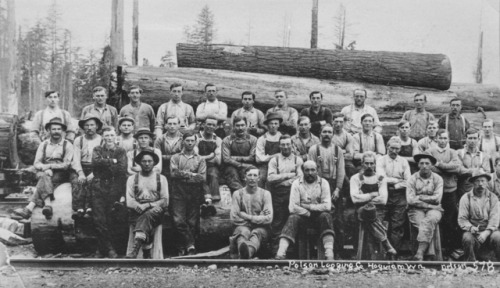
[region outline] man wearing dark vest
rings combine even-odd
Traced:
[[[69,112],[60,108],[59,105],[60,97],[59,92],[55,91],[45,91],[45,97],[47,104],[46,108],[35,113],[32,124],[32,131],[38,134],[38,135],[42,141],[47,139],[50,137],[50,133],[45,129],[46,124],[53,118],[57,118],[61,119],[61,123],[65,125],[66,128],[64,132],[65,134],[65,138],[71,142],[74,140],[77,127],[74,126],[72,120],[71,116]]]
[[[384,142],[382,135],[378,133],[373,130],[374,121],[374,117],[370,114],[365,114],[361,117],[362,131],[357,133],[353,135],[354,141],[354,159],[353,161],[355,166],[359,171],[361,167],[361,162],[360,160],[364,152],[371,151],[376,153],[377,157],[380,157],[386,154]]]
[[[207,204],[211,204],[212,201],[220,201],[219,182],[219,167],[221,163],[221,151],[222,141],[215,133],[217,126],[218,120],[209,115],[203,122],[203,131],[200,132],[197,139],[198,154],[206,161],[207,167],[207,181],[203,184],[206,197]]]
[[[137,148],[127,153],[128,164],[127,167],[128,175],[131,176],[141,171],[141,166],[136,164],[134,160],[136,156],[143,150],[152,150],[160,157],[162,156],[160,149],[156,148],[152,148],[152,144],[154,140],[155,134],[151,132],[146,128],[139,128],[134,136],[137,142]],[[156,172],[161,173],[162,169],[162,159],[160,158],[159,163],[156,164],[154,168]]]
[[[165,126],[166,132],[154,141],[154,147],[161,151],[162,166],[161,173],[166,176],[169,181],[169,185],[171,184],[170,173],[170,160],[172,156],[182,151],[182,135],[179,131],[180,125],[180,121],[176,116],[167,117]]]
[[[137,164],[141,166],[141,172],[129,177],[127,181],[126,196],[126,202],[129,209],[129,222],[134,225],[134,245],[132,250],[126,256],[126,258],[137,258],[138,253],[145,243],[150,243],[152,240],[152,235],[155,228],[161,223],[163,214],[168,207],[169,197],[169,193],[167,179],[159,173],[154,171],[154,166],[159,163],[159,158],[156,154],[149,150],[144,150],[137,155],[134,160]],[[148,250],[143,250],[145,259],[151,258],[151,252],[149,248]]]
[[[50,138],[42,142],[37,149],[33,167],[35,168],[38,180],[35,193],[31,197],[27,206],[23,208],[14,209],[14,214],[26,219],[30,217],[35,206],[43,207],[42,212],[48,220],[53,214],[51,203],[54,199],[53,194],[55,188],[61,184],[69,181],[70,169],[71,162],[73,158],[74,150],[73,145],[67,140],[63,139],[63,133],[66,131],[67,127],[63,122],[61,118],[53,118],[45,125],[45,129],[50,136]]]
[[[271,113],[266,116],[264,124],[268,127],[268,131],[265,134],[258,138],[256,146],[256,161],[260,170],[260,174],[259,187],[264,188],[267,181],[267,176],[268,164],[271,159],[279,155],[280,151],[280,147],[279,140],[282,134],[278,130],[282,121],[282,117],[277,113]]]
[[[453,149],[458,150],[463,148],[466,136],[466,131],[470,128],[470,124],[468,120],[460,113],[462,108],[462,102],[459,98],[455,98],[450,101],[451,112],[443,115],[438,122],[439,128],[447,130],[449,133],[450,143],[450,147]]]
[[[312,91],[309,96],[311,105],[309,108],[305,108],[301,111],[300,116],[305,116],[309,117],[312,126],[310,131],[316,136],[319,136],[321,127],[327,123],[332,124],[332,112],[329,108],[322,106],[323,94],[318,91]]]

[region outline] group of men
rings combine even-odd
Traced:
[[[206,100],[198,104],[195,114],[192,106],[182,101],[183,89],[182,84],[171,84],[171,100],[161,105],[156,114],[151,106],[141,101],[143,90],[136,85],[129,88],[130,103],[119,111],[106,104],[107,90],[97,86],[93,92],[94,103],[84,108],[78,124],[83,134],[75,138],[77,129],[72,126],[71,115],[58,107],[59,94],[55,91],[46,92],[47,108],[35,114],[33,129],[42,139],[34,164],[39,178],[36,191],[27,206],[14,212],[27,219],[36,205],[42,207],[43,214],[49,219],[52,215],[53,189],[60,183],[70,181],[72,185],[75,217],[93,218],[99,238],[99,254],[109,257],[118,257],[110,240],[111,214],[114,206],[127,205],[134,234],[134,245],[127,257],[135,258],[144,244],[151,242],[153,232],[168,208],[179,236],[177,246],[180,255],[195,254],[200,220],[200,205],[207,207],[220,200],[219,187],[220,174],[232,193],[231,219],[236,227],[230,239],[230,253],[233,258],[252,258],[263,244],[270,243],[276,259],[286,259],[288,248],[307,227],[315,227],[319,232],[327,260],[334,260],[334,252],[341,256],[344,245],[345,216],[348,211],[355,213],[360,224],[389,255],[396,257],[400,249],[407,219],[418,230],[416,260],[423,260],[442,218],[443,240],[450,253],[462,250],[467,260],[475,261],[475,253],[480,246],[487,242],[500,257],[500,209],[497,196],[500,192],[500,178],[499,138],[493,134],[493,120],[484,120],[482,131],[475,130],[461,113],[461,101],[455,98],[450,102],[451,112],[444,115],[436,122],[434,115],[425,110],[426,94],[414,95],[415,109],[406,112],[398,126],[398,133],[385,144],[381,133],[382,129],[376,110],[366,104],[367,92],[361,89],[353,90],[353,103],[337,113],[322,105],[323,95],[319,90],[310,93],[311,106],[299,112],[288,105],[286,90],[274,91],[276,105],[264,113],[254,107],[256,94],[246,90],[241,96],[243,107],[234,111],[229,119],[227,105],[218,99],[216,84],[205,85]],[[231,127],[231,133],[227,135],[226,123]]]

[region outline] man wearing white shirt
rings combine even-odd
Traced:
[[[362,131],[362,116],[366,114],[372,115],[374,120],[374,131],[380,133],[381,133],[382,129],[377,112],[373,107],[364,104],[367,97],[367,91],[363,89],[355,89],[353,92],[354,103],[348,106],[344,107],[340,112],[347,117],[347,121],[345,129],[352,134]]]
[[[279,155],[280,151],[280,145],[279,140],[282,134],[278,130],[282,121],[282,117],[277,113],[271,113],[267,115],[265,123],[268,128],[268,132],[258,138],[256,145],[256,161],[258,165],[260,172],[259,187],[264,188],[267,181],[268,164],[271,159]]]
[[[157,139],[163,134],[167,118],[173,116],[179,118],[180,122],[180,130],[183,134],[185,131],[194,129],[196,124],[195,121],[195,117],[193,109],[191,105],[187,104],[182,101],[183,89],[182,85],[178,83],[175,83],[170,86],[170,91],[172,96],[171,100],[166,103],[162,104],[159,108],[156,117],[156,121],[155,132]]]
[[[199,122],[203,122],[208,116],[212,117],[216,119],[218,123],[219,129],[217,129],[216,134],[222,133],[221,136],[225,137],[223,130],[224,125],[227,119],[228,109],[226,103],[222,102],[217,99],[217,88],[215,84],[209,83],[205,87],[205,93],[207,101],[199,104],[196,110],[196,120]]]
[[[254,136],[258,137],[266,132],[266,128],[264,124],[265,117],[263,112],[253,106],[255,101],[255,93],[249,91],[245,91],[241,94],[243,107],[234,111],[231,116],[231,123],[234,123],[234,117],[243,117],[247,119],[248,125],[248,133]]]

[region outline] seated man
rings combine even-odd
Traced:
[[[128,175],[131,176],[141,171],[141,166],[137,164],[134,160],[136,156],[142,151],[147,150],[153,150],[160,158],[159,162],[154,166],[155,172],[161,173],[162,169],[162,165],[161,152],[158,148],[151,148],[154,138],[155,134],[151,132],[146,128],[139,128],[134,136],[137,142],[137,148],[127,153],[127,157],[128,161],[127,168]]]
[[[391,245],[387,238],[386,228],[382,222],[385,217],[385,206],[387,202],[388,195],[386,177],[375,172],[376,162],[376,157],[375,153],[371,151],[366,151],[362,157],[362,163],[363,167],[362,172],[354,175],[350,180],[350,194],[353,202],[357,209],[357,216],[366,230],[368,231],[376,242],[382,243],[388,254],[396,255],[396,251]],[[367,216],[375,209],[375,217]]]
[[[245,187],[234,192],[232,198],[231,215],[231,220],[236,227],[230,240],[230,252],[231,258],[250,259],[259,249],[261,244],[267,240],[269,233],[269,227],[273,218],[273,210],[271,196],[270,192],[258,187],[259,175],[259,169],[253,166],[246,167],[245,175],[246,183]]]
[[[27,206],[23,208],[14,209],[13,213],[21,217],[26,219],[30,218],[33,210],[35,206],[43,207],[42,213],[49,220],[53,214],[51,203],[54,199],[53,194],[54,190],[61,184],[69,181],[70,167],[73,157],[74,149],[72,144],[67,140],[63,139],[63,133],[66,131],[67,127],[63,122],[61,118],[52,118],[45,126],[45,130],[49,133],[50,138],[42,142],[39,146],[37,150],[34,162],[34,166],[38,180],[35,193],[31,197]]]
[[[258,138],[256,145],[256,160],[260,173],[259,187],[264,188],[266,184],[267,180],[268,165],[270,160],[276,157],[280,152],[280,144],[279,140],[282,134],[278,130],[282,121],[282,117],[277,113],[271,113],[266,116],[265,124],[268,128],[268,132]]]
[[[199,155],[206,161],[207,167],[207,180],[203,185],[205,195],[207,196],[206,201],[209,206],[212,201],[220,201],[219,182],[219,167],[221,163],[221,152],[222,140],[215,133],[217,126],[217,120],[211,116],[207,116],[207,118],[202,121],[203,129],[198,135],[197,140],[197,147]]]
[[[406,193],[407,200],[409,207],[408,216],[412,226],[418,229],[418,233],[417,240],[419,245],[414,260],[422,262],[424,254],[427,250],[433,238],[436,227],[441,219],[443,210],[440,204],[443,192],[443,179],[437,174],[432,172],[432,168],[438,160],[429,154],[423,154],[418,154],[414,156],[415,161],[418,165],[420,170],[411,176],[408,182]]]
[[[326,260],[333,260],[334,256],[333,249],[334,241],[333,220],[330,211],[332,206],[331,201],[330,187],[327,181],[318,176],[318,172],[316,163],[312,161],[306,161],[302,167],[304,176],[296,180],[292,184],[289,207],[290,215],[281,233],[278,251],[275,258],[281,260],[286,258],[286,252],[290,243],[295,244],[295,240],[300,227],[306,227],[311,226],[319,228],[320,234],[325,250],[325,254]]]
[[[500,221],[500,206],[497,196],[490,192],[487,187],[491,177],[489,174],[479,172],[468,180],[473,184],[473,190],[468,192],[462,196],[459,207],[458,224],[463,231],[462,242],[465,257],[465,261],[476,262],[476,251],[483,245],[489,245],[494,251],[498,262],[500,258],[500,232],[498,228]]]
[[[127,181],[126,196],[126,202],[129,209],[129,221],[134,227],[134,244],[133,249],[130,253],[126,255],[126,258],[137,258],[139,250],[144,244],[152,241],[154,229],[161,223],[163,214],[166,210],[168,206],[169,196],[168,186],[166,178],[159,173],[154,171],[154,167],[159,161],[159,156],[149,150],[145,150],[140,152],[135,158],[134,161],[141,166],[141,172],[129,177]],[[151,250],[144,250],[144,259],[151,258]]]

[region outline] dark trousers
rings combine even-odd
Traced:
[[[171,193],[170,200],[171,205],[170,206],[171,214],[173,218],[174,226],[177,232],[179,238],[178,239],[177,248],[180,250],[186,249],[195,245],[195,241],[199,233],[200,213],[200,204],[203,197],[202,191],[200,183],[186,183],[175,179],[172,185],[173,189]]]
[[[332,202],[333,222],[333,226],[335,231],[335,235],[337,235],[334,245],[335,251],[337,253],[343,253],[344,247],[345,223],[346,221],[344,215],[344,211],[348,202],[346,196],[350,192],[343,189],[349,185],[346,185],[347,180],[345,180],[342,188],[340,192],[340,197],[336,200]],[[332,196],[337,184],[336,183],[336,179],[325,179],[329,182],[330,189]]]
[[[91,183],[85,182],[81,185],[78,181],[78,174],[73,169],[70,174],[69,179],[71,183],[72,189],[72,208],[75,212],[79,209],[85,209],[92,208],[92,197],[93,191]],[[83,172],[86,177],[92,172],[90,165],[87,167],[83,166]]]
[[[134,225],[133,232],[141,232],[145,233],[147,237],[146,242],[149,243],[153,238],[154,229],[161,224],[163,213],[157,212],[153,212],[152,209],[149,209],[140,214],[130,208],[129,213],[129,223]]]
[[[206,175],[207,177],[207,181],[203,183],[203,189],[205,193],[205,194],[209,194],[212,196],[212,200],[213,200],[217,201],[221,199],[220,197],[219,184],[219,170],[217,166],[211,164],[207,164],[207,170]]]
[[[365,230],[368,231],[374,240],[378,243],[387,240],[387,230],[385,226],[383,224],[383,220],[385,216],[386,212],[386,211],[385,207],[381,205],[377,205],[376,210],[377,217],[376,217],[375,221],[368,221],[362,220],[362,224]]]
[[[285,187],[282,186],[278,187],[273,187],[272,192],[273,218],[271,225],[271,229],[273,244],[273,250],[277,251],[279,243],[279,237],[282,232],[282,230],[287,221],[289,217],[289,209],[290,187]]]
[[[268,163],[263,163],[265,164],[261,164],[257,167],[259,168],[259,172],[260,178],[259,177],[258,187],[262,188],[267,190],[266,186],[267,182],[268,167]]]
[[[471,261],[473,262],[477,260],[475,254],[479,249],[483,245],[489,245],[489,248],[494,250],[497,260],[500,259],[500,231],[494,231],[486,240],[483,244],[479,243],[475,235],[469,232],[464,232],[462,238],[462,242],[464,253],[465,261]]]
[[[229,165],[227,165],[224,170],[224,176],[226,180],[226,182],[231,191],[232,192],[233,192],[244,187],[244,168],[237,168],[233,166]]]
[[[307,228],[311,227],[319,229],[320,233],[320,238],[328,234],[334,236],[335,234],[333,230],[333,220],[331,214],[328,212],[312,212],[310,216],[308,217],[295,214],[291,214],[288,218],[287,222],[283,228],[280,238],[285,238],[292,242],[291,243],[295,244],[295,240],[298,232]]]
[[[385,217],[389,223],[389,235],[390,242],[396,250],[399,250],[401,245],[401,240],[404,235],[404,231],[405,229],[404,225],[406,221],[406,212],[407,208],[406,191],[405,189],[390,191],[387,203],[385,207]],[[379,207],[376,208],[379,209]]]
[[[49,176],[44,172],[37,172],[37,177],[38,179],[35,192],[28,201],[33,202],[39,207],[43,207],[45,204],[44,200],[50,197],[51,200],[55,200],[54,199],[53,191],[61,184],[69,181],[69,170],[53,170],[53,176]]]
[[[460,247],[460,240],[461,232],[457,222],[458,213],[457,191],[443,193],[441,204],[444,211],[442,219],[443,225],[441,225],[443,232],[442,241],[442,245],[452,250]]]

